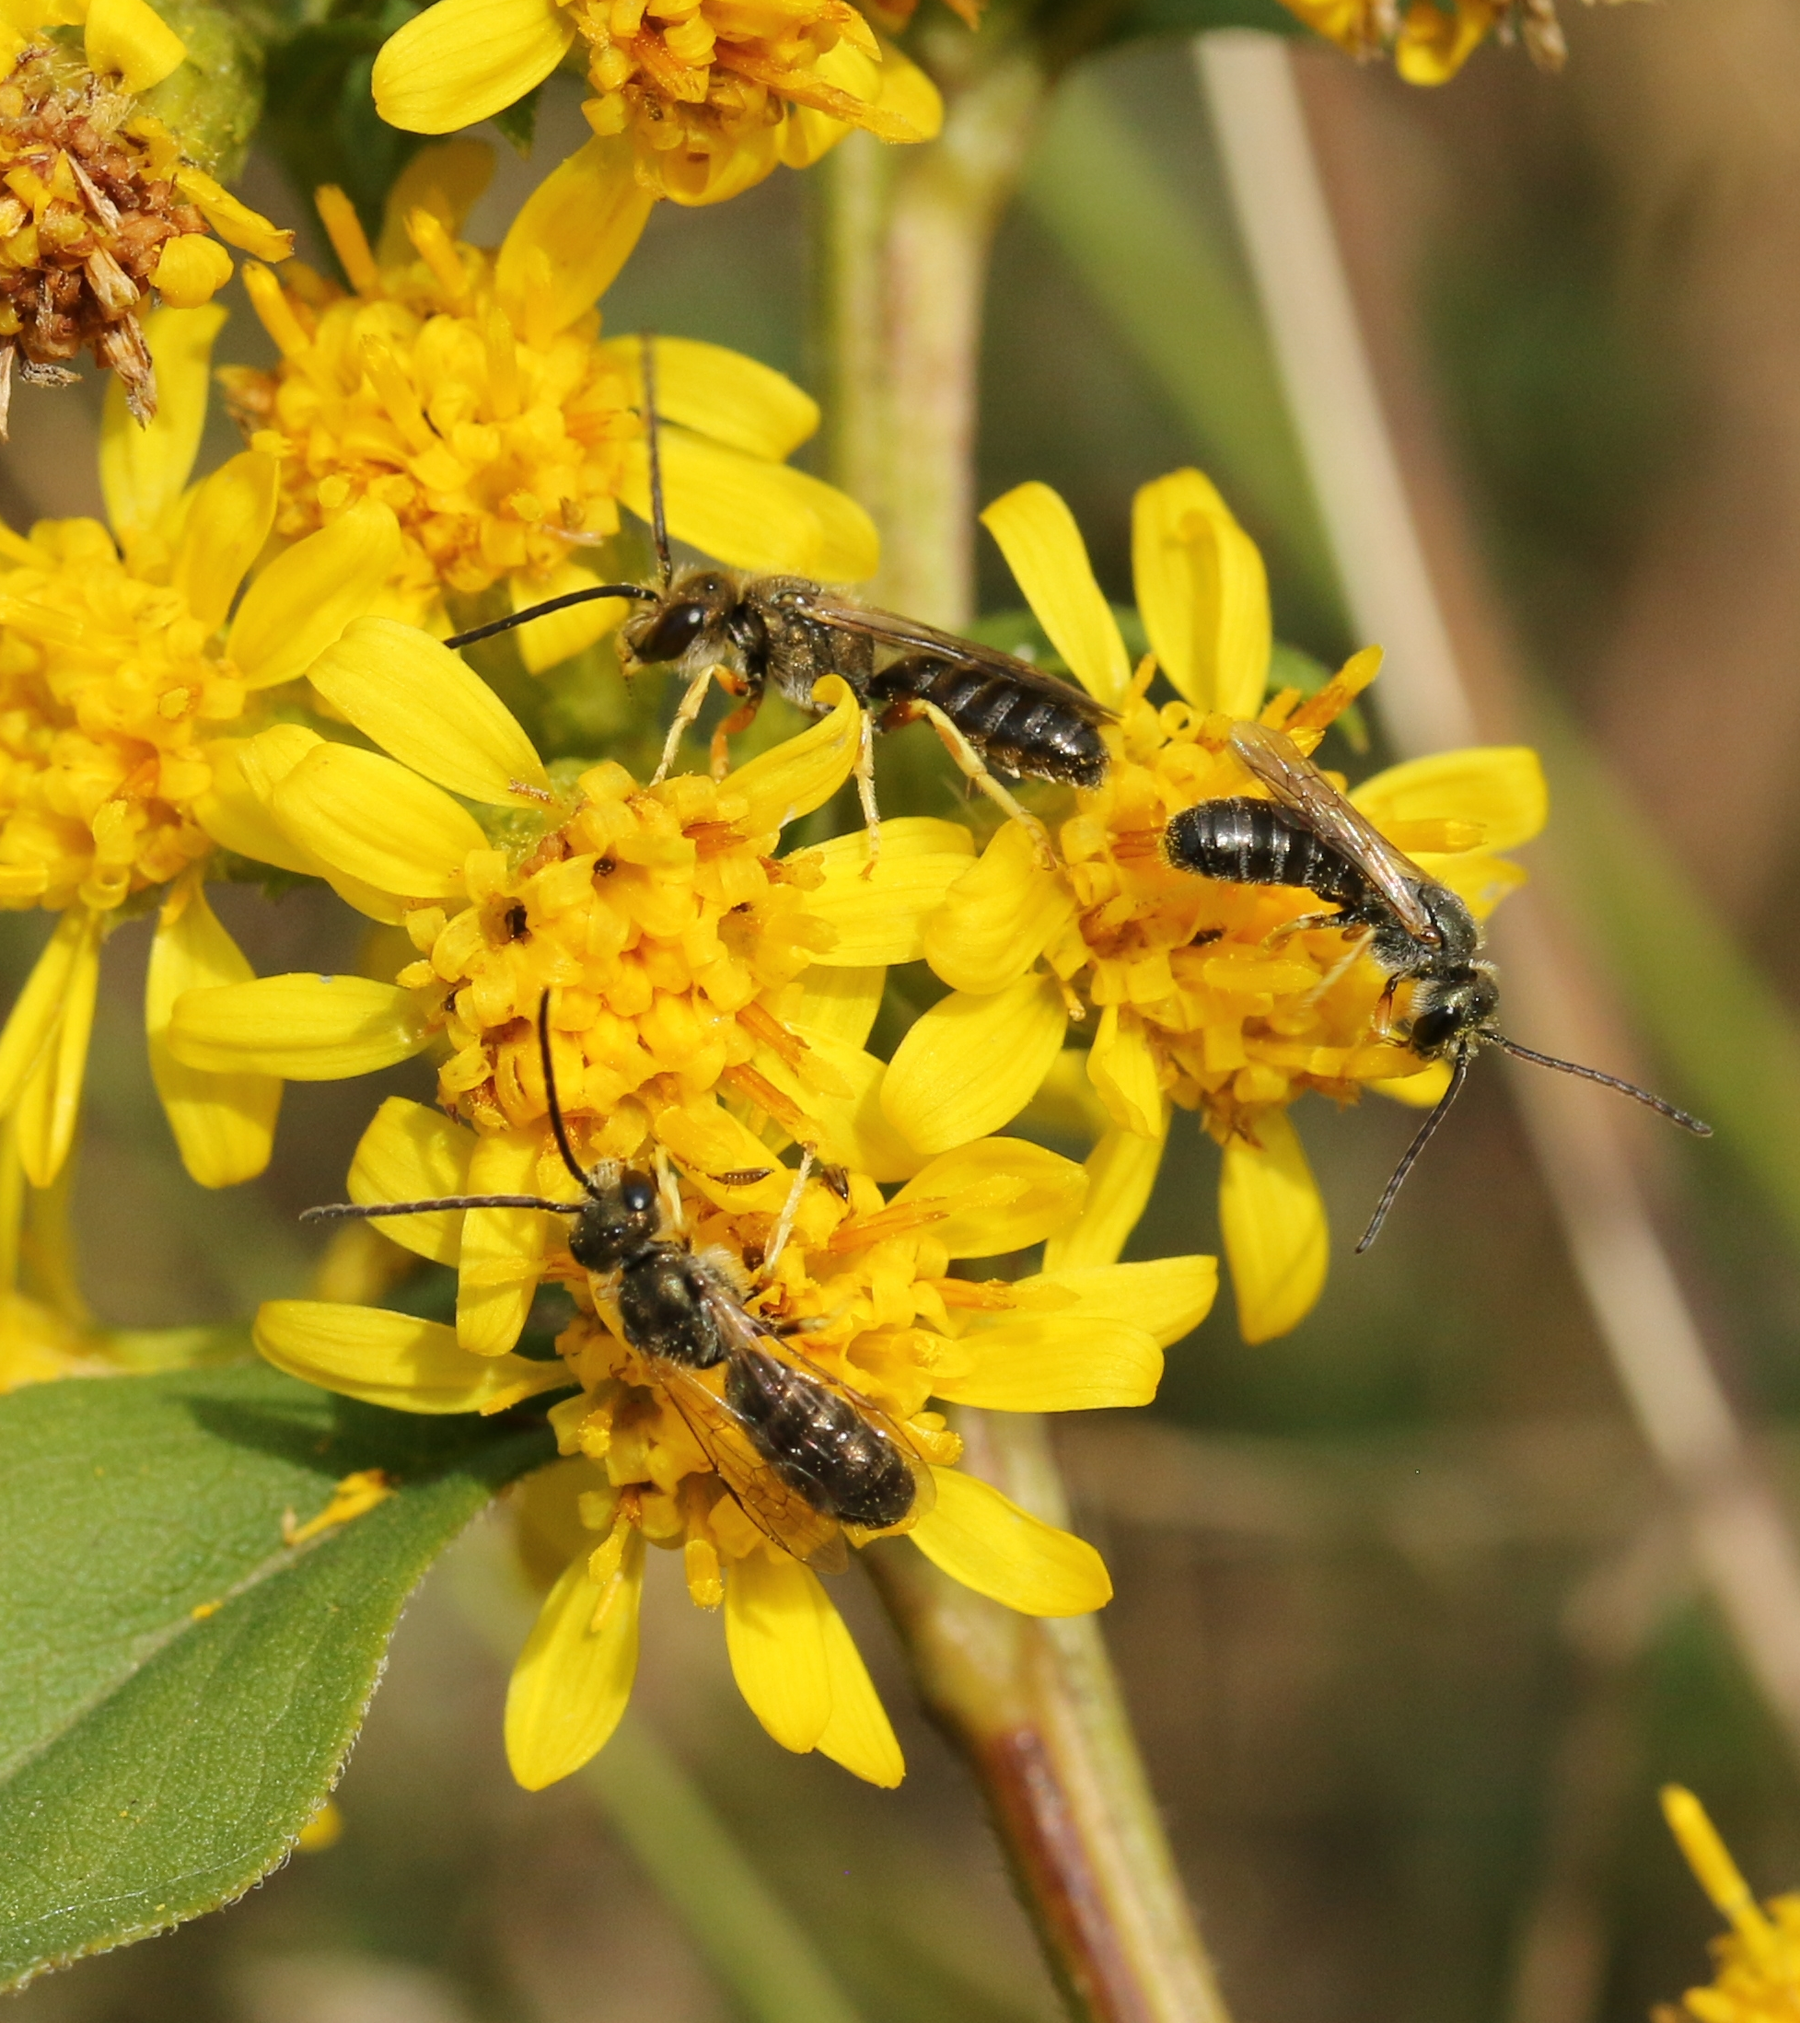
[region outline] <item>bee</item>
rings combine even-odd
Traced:
[[[575,1158],[558,1100],[550,1051],[547,992],[537,1020],[551,1124],[561,1158],[582,1191],[575,1201],[556,1201],[533,1195],[485,1195],[371,1205],[337,1204],[304,1210],[302,1221],[377,1217],[480,1208],[531,1208],[575,1217],[568,1241],[571,1256],[587,1273],[614,1280],[622,1332],[742,1510],[764,1534],[798,1559],[826,1572],[844,1565],[843,1526],[876,1533],[903,1524],[930,1506],[934,1479],[908,1436],[882,1408],[812,1365],[746,1304],[748,1285],[740,1261],[722,1247],[700,1251],[665,1233],[663,1192],[653,1174],[608,1161],[588,1172]],[[809,1168],[803,1163],[766,1262],[778,1256]],[[764,1170],[723,1176],[738,1185],[768,1177]]]
[[[793,575],[747,576],[705,566],[674,574],[664,509],[655,402],[652,340],[644,338],[644,374],[657,585],[605,584],[565,594],[449,638],[447,645],[460,648],[577,603],[608,597],[634,600],[647,608],[623,622],[616,639],[622,672],[666,664],[688,679],[654,779],[662,780],[715,679],[741,700],[713,737],[713,768],[724,771],[726,739],[749,726],[769,689],[811,716],[825,713],[812,691],[822,676],[837,674],[849,684],[863,712],[856,772],[873,864],[879,853],[879,818],[874,796],[872,736],[922,718],[930,723],[965,776],[1030,833],[1042,859],[1050,858],[1043,827],[1019,805],[993,772],[1091,788],[1103,781],[1110,761],[1101,730],[1116,717],[1083,691],[1012,656],[894,613],[868,607],[811,579]]]
[[[1499,990],[1496,966],[1482,956],[1483,931],[1463,901],[1393,846],[1282,732],[1257,722],[1243,722],[1230,735],[1233,754],[1272,798],[1232,797],[1203,801],[1173,817],[1163,832],[1163,854],[1178,869],[1223,882],[1302,887],[1339,908],[1335,914],[1303,917],[1294,927],[1335,925],[1359,935],[1356,952],[1367,952],[1386,975],[1385,1004],[1404,982],[1412,985],[1403,1042],[1423,1061],[1449,1061],[1451,1080],[1390,1177],[1356,1250],[1361,1254],[1374,1242],[1404,1181],[1459,1093],[1475,1055],[1483,1046],[1620,1091],[1698,1136],[1711,1136],[1710,1126],[1639,1086],[1596,1069],[1537,1052],[1506,1037],[1497,1027]]]

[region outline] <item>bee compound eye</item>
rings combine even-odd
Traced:
[[[653,1182],[646,1175],[632,1174],[622,1182],[621,1193],[626,1209],[633,1214],[643,1214],[651,1208],[656,1198],[656,1190]]]
[[[685,601],[670,606],[660,615],[640,641],[637,650],[640,658],[650,663],[677,660],[699,636],[707,624],[709,614],[707,605],[693,601]]]

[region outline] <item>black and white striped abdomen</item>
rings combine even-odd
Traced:
[[[1247,796],[1204,801],[1172,818],[1164,832],[1165,854],[1174,867],[1214,881],[1299,887],[1348,909],[1368,897],[1368,882],[1353,864],[1275,802]]]
[[[1030,682],[1010,680],[976,663],[912,656],[881,671],[870,686],[873,701],[927,701],[943,712],[989,764],[1009,774],[1041,778],[1087,788],[1097,787],[1105,777],[1108,758],[1098,724],[1092,720],[1081,692],[1043,676]]]

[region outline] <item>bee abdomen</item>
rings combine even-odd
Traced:
[[[1204,801],[1172,818],[1164,831],[1164,849],[1171,865],[1214,881],[1300,887],[1348,909],[1367,897],[1367,881],[1343,855],[1294,820],[1276,803],[1248,796]]]
[[[1015,776],[1030,776],[1086,788],[1097,787],[1104,779],[1109,759],[1098,727],[1083,710],[1077,691],[1070,690],[1067,702],[1038,688],[1010,682],[980,668],[917,655],[894,663],[877,674],[869,689],[872,702],[928,702],[937,707],[989,763]]]
[[[859,1413],[850,1401],[771,1356],[747,1355],[734,1359],[727,1378],[726,1397],[775,1473],[816,1511],[844,1522],[879,1530],[902,1521],[911,1510],[916,1492],[911,1470],[891,1439]]]

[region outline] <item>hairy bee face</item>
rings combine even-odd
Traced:
[[[619,629],[622,662],[627,666],[668,664],[694,672],[702,662],[729,660],[731,644],[725,621],[738,602],[739,591],[730,578],[715,570],[689,571],[674,583],[659,603],[628,619]]]
[[[1416,1008],[1406,1037],[1413,1052],[1425,1059],[1435,1059],[1463,1037],[1479,1033],[1496,1015],[1499,999],[1498,984],[1489,964],[1473,964],[1442,977],[1428,977],[1419,984],[1414,1000]]]
[[[570,1253],[588,1272],[605,1273],[619,1269],[629,1257],[658,1240],[661,1217],[655,1180],[644,1172],[626,1168],[609,1176],[598,1174],[593,1198],[577,1218],[569,1240]]]

